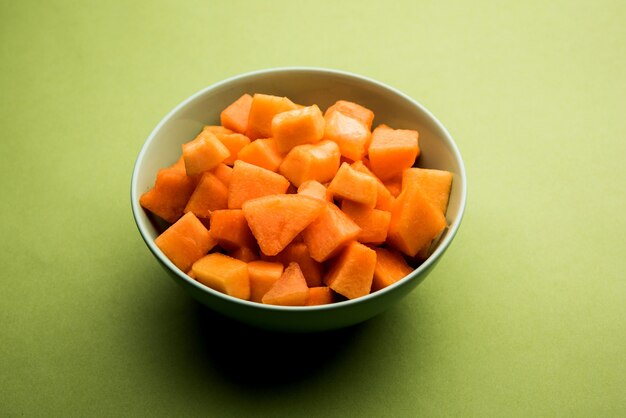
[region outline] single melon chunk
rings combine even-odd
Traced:
[[[391,212],[391,219],[388,234],[387,243],[409,256],[413,257],[443,231],[446,226],[446,219],[439,209],[433,206],[420,188],[414,183],[409,183],[394,202]]]
[[[248,124],[248,119],[252,102],[252,96],[246,93],[222,111],[220,115],[220,122],[224,127],[236,132],[244,134],[246,132]]]
[[[192,272],[196,276],[196,280],[208,287],[231,296],[246,300],[250,299],[250,286],[247,263],[220,253],[212,253],[203,257],[194,263],[192,267]]]
[[[325,283],[334,291],[350,299],[353,299],[364,296],[370,293],[376,262],[376,252],[368,247],[353,240],[341,254],[330,269],[325,279]]]
[[[368,154],[372,172],[384,182],[385,181],[395,176],[401,176],[403,170],[412,167],[420,153],[418,142],[418,132],[414,130],[392,129],[385,126],[379,127],[372,132],[371,142],[369,146]]]
[[[305,305],[309,294],[309,289],[298,263],[290,263],[281,276],[263,297],[262,302],[266,304],[289,306],[301,306]]]
[[[295,194],[288,194],[284,195],[272,195],[246,201],[243,205],[243,212],[250,228],[256,239],[263,254],[271,256],[278,254],[301,232],[320,216],[324,209],[325,203],[318,199]]]
[[[375,250],[377,256],[372,285],[372,291],[376,291],[384,288],[394,283],[410,274],[413,270],[406,262],[403,256],[398,251],[386,249],[380,247],[376,247]]]
[[[168,258],[173,263],[184,272],[188,272],[192,264],[210,251],[217,243],[212,237],[209,232],[191,211],[185,215],[167,229],[155,239],[155,243]]]
[[[324,130],[325,122],[322,113],[317,105],[314,105],[277,114],[273,119],[271,127],[272,131],[272,136],[276,141],[279,150],[284,153],[289,152],[294,146],[305,144],[313,144],[321,140],[324,134]]]
[[[205,128],[194,140],[182,145],[182,151],[187,175],[192,176],[214,168],[220,163],[230,156],[230,152],[226,146],[220,142],[216,135]]]
[[[432,204],[436,207],[445,215],[448,203],[453,177],[451,172],[442,170],[418,168],[410,168],[403,171],[402,184],[414,183],[418,185]]]
[[[253,141],[240,150],[237,157],[242,161],[250,163],[274,172],[277,172],[284,158],[283,154],[278,149],[276,142],[273,138],[264,138]]]
[[[350,241],[355,239],[361,230],[353,221],[336,206],[331,203],[326,203],[323,211],[303,232],[302,237],[309,250],[311,257],[318,262],[322,262],[330,258],[339,252],[343,246]]]
[[[324,183],[330,181],[335,176],[340,164],[340,154],[338,145],[334,142],[330,141],[321,141],[314,145],[308,144],[300,145],[293,148],[287,155],[279,168],[279,172],[289,179],[294,186],[298,187],[304,182],[308,180],[315,180]]]
[[[376,205],[377,199],[377,183],[374,177],[357,171],[350,167],[349,163],[343,162],[328,188],[329,192],[334,196],[360,203],[373,209]]]
[[[251,301],[262,302],[263,297],[282,275],[284,268],[282,263],[257,260],[248,263],[248,272],[250,283]]]
[[[210,224],[210,233],[218,242],[221,247],[227,250],[235,250],[240,247],[255,248],[256,246],[254,238],[249,228],[242,209],[226,209],[224,210],[217,210],[212,212]]]
[[[228,188],[214,175],[210,172],[204,172],[192,195],[189,199],[185,208],[184,212],[193,212],[198,218],[210,218],[211,213],[215,210],[223,209],[227,209],[228,193]]]

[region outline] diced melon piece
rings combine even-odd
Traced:
[[[255,165],[242,161],[236,161],[230,179],[228,199],[228,207],[232,209],[239,208],[247,201],[256,198],[268,195],[282,194],[286,193],[289,186],[289,182],[286,178],[279,174]]]
[[[212,211],[227,208],[228,194],[228,188],[215,176],[209,172],[204,172],[192,195],[189,199],[185,208],[184,212],[193,212],[198,218],[210,218]]]
[[[266,138],[271,137],[271,123],[275,115],[287,111],[296,109],[297,107],[292,101],[287,98],[264,94],[254,94],[249,113],[246,135],[252,140],[259,138]]]
[[[377,247],[374,249],[377,256],[372,285],[372,291],[376,291],[386,287],[409,275],[413,270],[406,262],[402,255],[396,251]]]
[[[229,157],[230,153],[226,146],[219,141],[215,134],[205,128],[194,140],[182,145],[183,155],[187,175],[192,176],[212,169]]]
[[[209,252],[217,243],[211,236],[209,232],[193,213],[187,213],[167,229],[155,239],[155,243],[168,258],[173,263],[181,270],[185,272],[189,271],[193,263]]]
[[[353,240],[341,254],[329,270],[324,282],[334,291],[344,296],[349,299],[353,299],[364,296],[370,293],[376,262],[376,252],[368,247]]]
[[[345,244],[355,239],[361,230],[351,219],[332,203],[326,203],[323,212],[303,231],[302,236],[312,258],[321,263],[339,252]],[[314,199],[319,202],[321,200]]]
[[[332,292],[330,288],[326,286],[318,286],[316,287],[309,287],[309,293],[308,298],[305,304],[306,306],[310,306],[323,305],[332,303],[334,298]]]
[[[306,180],[316,180],[322,183],[329,181],[334,177],[339,167],[340,157],[339,149],[336,143],[329,141],[321,141],[313,145],[309,144],[301,145],[294,147],[287,155],[278,170],[298,188]]]
[[[144,208],[170,223],[176,222],[184,213],[184,209],[196,186],[196,181],[174,165],[170,168],[162,169],[158,171],[154,187],[145,193],[140,198],[140,205]]]
[[[315,198],[294,194],[287,195],[272,195],[246,201],[243,205],[243,210],[246,220],[263,253],[270,256],[279,254],[293,239],[316,219],[323,212],[325,203]]]
[[[277,172],[284,158],[283,154],[279,151],[274,138],[264,138],[262,139],[258,139],[252,142],[239,151],[238,158],[243,161],[250,163],[274,172]]]
[[[330,140],[337,143],[339,147],[341,155],[353,161],[359,160],[366,156],[371,134],[370,130],[360,121],[344,114],[344,113],[336,111],[327,114],[325,118],[326,124],[325,128],[324,139]]]
[[[236,132],[244,134],[246,132],[248,124],[248,119],[252,102],[252,97],[248,93],[244,94],[221,112],[220,117],[221,125]]]
[[[262,302],[266,304],[289,306],[304,306],[308,298],[309,290],[301,270],[297,263],[290,263],[281,276],[263,297]]]
[[[313,144],[321,140],[324,134],[325,121],[321,111],[317,105],[311,106],[284,112],[278,114],[273,118],[271,127],[272,131],[272,136],[276,141],[277,146],[280,152],[286,153],[296,146],[304,144]]]
[[[420,153],[418,142],[418,132],[414,130],[392,129],[385,127],[381,128],[379,127],[373,131],[368,153],[372,172],[384,182],[386,180],[395,176],[401,176],[403,170],[412,167]]]
[[[361,231],[356,238],[360,243],[377,244],[383,244],[386,240],[391,217],[391,213],[386,211],[371,208],[365,205],[353,202],[349,200],[344,200],[341,205],[342,211],[360,227]]]
[[[410,168],[403,171],[402,184],[414,183],[418,185],[432,204],[439,209],[445,215],[451,188],[452,180],[452,173],[447,171],[442,170],[418,168]]]
[[[344,162],[340,167],[328,188],[329,191],[333,196],[354,201],[365,205],[371,208],[375,207],[377,200],[377,185],[376,181],[373,177],[355,170],[350,167],[350,165]]]
[[[394,247],[410,257],[414,257],[420,249],[429,244],[446,226],[446,219],[439,209],[433,206],[420,188],[414,183],[408,183],[402,192],[395,201],[392,207],[391,214],[392,214],[388,234],[387,242]]]
[[[226,209],[224,210],[217,210],[212,212],[210,227],[210,233],[218,242],[221,247],[228,250],[235,250],[240,247],[254,248],[256,246],[255,241],[244,215],[242,209]]]
[[[282,263],[257,260],[248,263],[248,272],[250,283],[250,300],[256,302],[262,302],[263,297],[282,275],[284,268]]]
[[[366,126],[367,130],[371,130],[372,123],[374,118],[374,113],[370,110],[358,104],[348,101],[343,100],[339,100],[333,105],[328,108],[325,114],[325,117],[329,117],[333,112],[337,111],[343,113],[343,114],[359,121]]]
[[[192,270],[196,277],[197,281],[215,290],[240,299],[248,300],[250,297],[250,286],[247,263],[220,253],[211,253],[201,258],[193,264]]]

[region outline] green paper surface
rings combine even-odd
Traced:
[[[617,1],[585,2],[364,2],[116,1],[103,2],[59,1],[0,2],[0,267],[0,416],[9,416],[407,416],[626,416],[626,218],[625,119],[626,75],[626,3]],[[153,259],[134,226],[129,200],[131,170],[143,142],[162,117],[183,99],[208,85],[239,73],[291,64],[335,68],[368,76],[400,89],[429,108],[451,132],[465,160],[469,186],[468,207],[459,233],[436,269],[410,296],[386,313],[356,327],[328,334],[291,336],[251,330],[214,315],[181,291]]]

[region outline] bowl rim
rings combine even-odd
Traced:
[[[186,98],[171,110],[163,117],[145,140],[137,157],[132,172],[130,193],[133,218],[142,238],[154,256],[180,279],[202,291],[224,300],[232,302],[263,311],[286,312],[291,313],[321,311],[346,308],[354,305],[366,303],[407,284],[435,264],[449,246],[459,229],[466,207],[467,193],[466,170],[459,150],[452,136],[443,124],[424,106],[416,100],[399,90],[387,84],[365,76],[342,70],[309,66],[287,66],[255,70],[235,75],[209,85]],[[444,134],[443,138],[447,143],[458,165],[461,190],[458,215],[448,227],[448,232],[432,254],[418,267],[405,277],[385,288],[358,298],[324,305],[308,306],[290,306],[268,305],[241,299],[219,292],[194,280],[178,268],[164,255],[151,238],[140,220],[143,209],[139,206],[137,180],[139,176],[139,168],[151,144],[159,131],[182,109],[211,90],[243,79],[256,77],[268,74],[293,73],[293,72],[312,73],[332,75],[354,79],[371,84],[388,91],[410,102],[428,117]]]

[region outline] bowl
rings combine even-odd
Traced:
[[[461,156],[451,136],[443,125],[423,106],[402,92],[372,79],[338,70],[296,67],[261,70],[236,76],[214,84],[192,95],[177,106],[163,118],[146,140],[137,158],[131,180],[131,200],[133,216],[139,231],[148,248],[172,279],[195,299],[218,313],[253,326],[273,330],[303,332],[329,330],[349,326],[366,320],[388,309],[414,289],[433,269],[451,243],[461,223],[466,201],[466,174]],[[453,181],[446,218],[449,226],[440,237],[430,257],[409,275],[390,286],[366,296],[329,305],[306,307],[289,307],[266,305],[234,298],[209,288],[190,278],[170,261],[153,242],[161,231],[158,224],[139,204],[140,195],[152,187],[158,170],[174,163],[181,154],[181,144],[192,140],[204,125],[218,124],[221,110],[245,93],[263,93],[289,97],[294,102],[307,105],[316,104],[324,109],[340,99],[356,102],[374,111],[376,124],[385,123],[395,128],[418,129],[421,154],[415,166],[447,170],[453,173]]]

